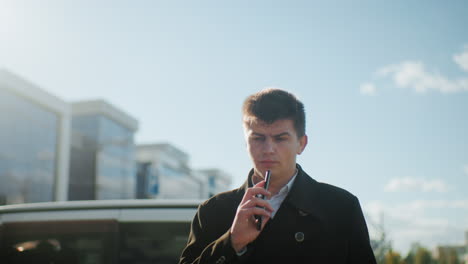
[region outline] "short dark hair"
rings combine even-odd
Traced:
[[[242,112],[243,114],[243,120],[244,124],[252,124],[253,122],[262,121],[269,124],[282,119],[292,120],[294,127],[299,138],[305,135],[305,112],[303,103],[296,98],[293,94],[283,90],[274,88],[268,88],[247,97],[243,104]]]

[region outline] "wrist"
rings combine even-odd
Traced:
[[[234,238],[233,240],[232,234],[232,232],[230,238],[231,245],[235,252],[238,253],[245,249],[246,247],[246,245],[241,243],[236,242]]]
[[[240,253],[240,252],[245,250],[246,249],[246,245],[238,244],[232,242],[232,241],[231,239],[231,244],[233,248],[236,253]]]

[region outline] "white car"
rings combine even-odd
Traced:
[[[103,200],[99,201],[75,201],[23,204],[0,206],[0,259],[8,261],[1,263],[61,263],[74,264],[149,263],[177,263],[181,252],[187,241],[191,221],[201,201],[173,200]]]

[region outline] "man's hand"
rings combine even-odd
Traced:
[[[256,221],[254,215],[258,215],[263,217],[261,230],[268,221],[274,209],[271,206],[268,201],[256,197],[257,194],[262,194],[269,198],[272,194],[263,188],[266,181],[262,181],[251,188],[247,189],[242,200],[237,209],[236,215],[230,230],[231,234],[231,243],[235,251],[238,252],[251,242],[257,238],[261,231],[258,231],[256,227]]]

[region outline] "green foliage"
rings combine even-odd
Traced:
[[[440,262],[433,258],[431,252],[427,249],[423,247],[419,247],[414,251],[410,251],[407,256],[403,258],[400,253],[391,249],[387,250],[383,258],[383,259],[377,261],[378,264],[462,264],[458,262]]]
[[[392,250],[390,250],[386,253],[385,258],[385,264],[405,264],[404,260],[402,259],[400,254],[399,253]]]
[[[425,249],[427,248],[420,247],[417,251],[414,258],[414,264],[431,264],[438,263],[434,261],[429,250]]]
[[[458,258],[457,253],[455,249],[450,249],[448,250],[442,249],[440,250],[439,251],[439,264],[461,264]]]
[[[415,262],[415,255],[410,251],[407,256],[406,256],[404,260],[405,262],[405,264],[414,264]]]

